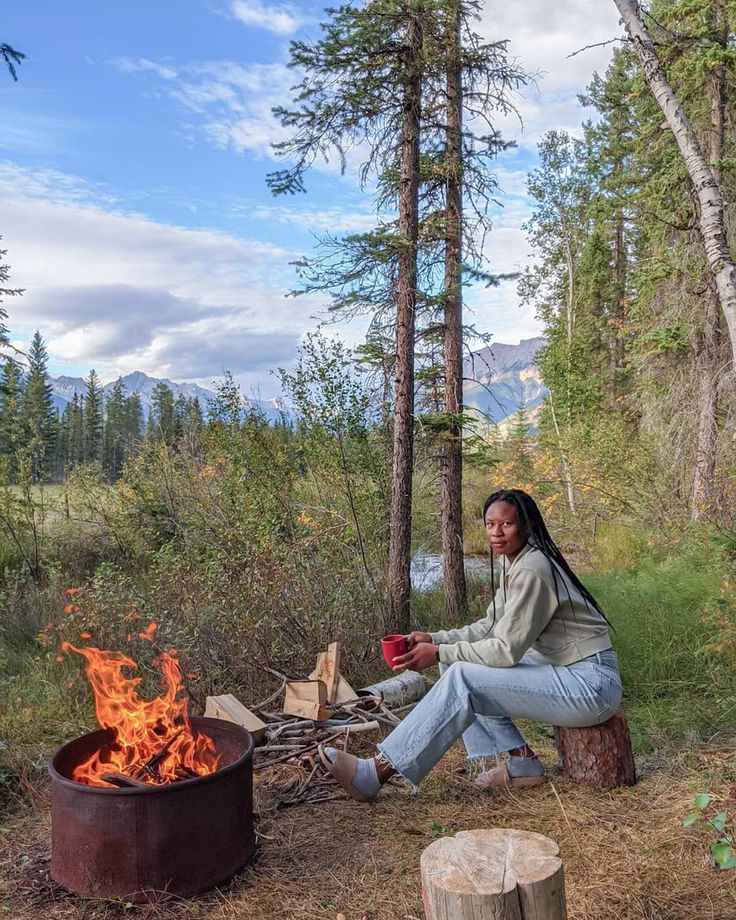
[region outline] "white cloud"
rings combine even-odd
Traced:
[[[116,59],[111,63],[124,73],[151,73],[161,80],[156,90],[173,99],[190,118],[196,117],[196,122],[187,125],[192,132],[201,132],[217,147],[241,153],[248,152],[257,156],[273,156],[271,145],[287,137],[272,111],[274,107],[288,103],[292,96],[291,89],[297,79],[293,71],[281,63],[243,65],[231,62],[198,62],[177,66],[140,59]]]
[[[304,24],[305,20],[297,8],[291,4],[271,5],[264,3],[259,0],[233,0],[230,7],[233,16],[245,25],[261,28],[282,35],[289,35],[295,32]]]
[[[509,39],[508,53],[530,73],[538,73],[538,88],[527,86],[518,98],[518,108],[524,123],[523,132],[515,118],[500,118],[498,122],[507,138],[514,138],[523,146],[535,145],[544,133],[553,128],[578,132],[581,120],[589,114],[578,103],[577,94],[583,92],[594,71],[604,72],[611,57],[613,45],[594,47],[572,57],[568,56],[583,47],[609,41],[622,35],[618,13],[612,2],[591,2],[587,0],[517,0],[516,3],[487,3],[482,10],[478,31],[488,40],[496,41]]]
[[[210,379],[229,369],[248,385],[268,380],[267,369],[289,361],[302,334],[314,324],[310,315],[320,305],[306,298],[296,304],[284,297],[288,264],[296,253],[259,240],[245,240],[223,233],[162,224],[141,215],[113,211],[96,201],[95,188],[61,174],[27,171],[7,163],[0,171],[5,224],[13,229],[4,236],[14,285],[27,288],[24,296],[10,305],[10,324],[15,334],[39,328],[46,339],[52,364],[76,364],[83,370],[92,366],[108,377],[138,369],[161,377]],[[52,198],[43,195],[57,183],[60,190]]]
[[[377,221],[375,213],[360,211],[345,207],[331,206],[322,208],[305,206],[300,203],[291,203],[287,205],[273,205],[259,204],[251,206],[247,202],[234,207],[234,213],[246,215],[250,218],[296,227],[320,234],[328,233],[333,234],[366,232],[376,227]]]
[[[113,63],[121,73],[128,73],[151,72],[165,80],[174,80],[178,76],[178,72],[174,66],[155,62],[145,58],[133,58],[121,57],[114,60]]]

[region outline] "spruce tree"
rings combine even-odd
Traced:
[[[103,469],[111,481],[115,482],[120,476],[126,457],[126,395],[122,379],[118,378],[109,393],[106,400],[103,439]]]
[[[83,434],[83,462],[101,467],[103,450],[103,393],[99,378],[93,368],[87,378],[84,401]]]
[[[172,390],[165,383],[161,382],[154,387],[151,399],[151,410],[148,421],[150,434],[156,439],[161,440],[168,444],[173,444],[175,437],[176,429],[175,402]]]
[[[37,330],[32,339],[28,355],[28,373],[23,397],[22,418],[24,446],[28,446],[32,477],[34,482],[42,481],[49,473],[54,456],[55,420],[52,392],[47,369],[48,358],[44,342]]]
[[[66,407],[62,421],[62,426],[65,432],[66,450],[66,467],[67,472],[84,462],[84,396],[80,397],[75,391],[71,402]]]

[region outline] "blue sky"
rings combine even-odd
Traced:
[[[303,333],[316,327],[324,305],[318,298],[285,298],[296,282],[291,261],[314,250],[314,233],[359,230],[371,226],[371,202],[350,173],[342,177],[333,163],[312,172],[305,197],[273,199],[264,178],[275,165],[269,144],[282,137],[270,107],[287,103],[295,75],[287,69],[289,40],[318,35],[322,5],[244,0],[67,0],[14,0],[5,4],[1,39],[28,54],[16,82],[0,74],[0,103],[4,114],[0,142],[1,231],[14,284],[26,288],[25,297],[7,302],[12,337],[22,345],[38,327],[48,344],[51,372],[84,375],[94,366],[105,381],[133,370],[209,385],[229,368],[247,391],[272,396],[278,388],[269,370],[291,362]],[[610,46],[567,58],[581,46],[620,34],[613,0],[516,0],[515,4],[487,2],[478,28],[488,39],[509,38],[509,53],[540,78],[516,100],[524,120],[502,119],[505,135],[517,139],[518,149],[499,158],[497,172],[504,199],[486,250],[491,271],[517,270],[531,259],[521,226],[529,211],[524,178],[535,161],[536,142],[551,128],[577,130],[585,114],[575,99],[595,69],[605,69]],[[498,340],[512,343],[540,331],[532,307],[519,307],[513,283],[498,290],[472,289],[466,295],[472,323]],[[365,324],[356,322],[337,331],[352,344],[360,341]]]

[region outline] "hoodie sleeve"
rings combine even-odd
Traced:
[[[476,622],[457,629],[443,630],[431,633],[433,644],[438,645],[452,645],[461,641],[474,642],[488,638],[493,635],[499,621],[504,615],[504,604],[502,591],[499,587],[494,599],[488,607],[484,618]]]
[[[524,568],[510,575],[503,617],[491,632],[482,638],[475,633],[467,638],[463,636],[452,644],[439,642],[439,660],[444,663],[463,661],[497,667],[514,667],[545,628],[558,609],[559,603],[555,593],[538,573]],[[464,628],[470,631],[479,624]]]

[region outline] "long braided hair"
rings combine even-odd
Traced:
[[[569,565],[562,553],[550,535],[539,508],[531,496],[519,489],[502,489],[494,492],[486,500],[483,509],[483,520],[485,525],[486,512],[493,503],[501,501],[511,504],[516,510],[517,521],[529,544],[542,552],[550,562],[550,566],[554,581],[556,594],[559,602],[559,593],[557,568],[563,573],[582,595],[588,609],[593,608],[610,626],[614,628],[591,593],[580,581]],[[491,560],[493,564],[493,551],[491,547]],[[569,589],[565,583],[566,589],[569,597]],[[495,597],[495,584],[493,589]]]

